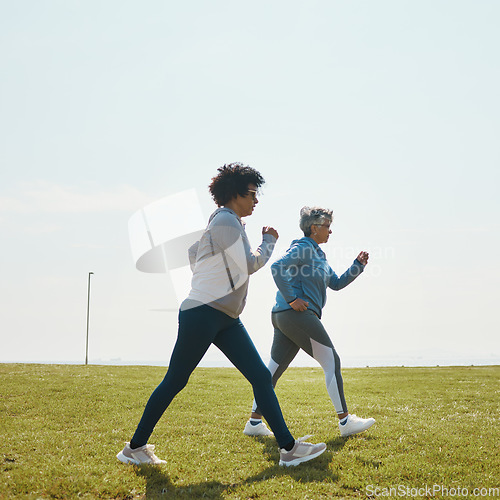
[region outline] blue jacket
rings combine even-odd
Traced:
[[[351,266],[342,276],[338,277],[328,264],[325,254],[314,240],[308,237],[304,237],[298,240],[294,240],[284,256],[272,264],[271,268],[274,280],[278,288],[276,299],[272,312],[278,312],[291,309],[290,303],[298,297],[310,303],[308,309],[313,311],[321,318],[322,309],[326,303],[326,289],[340,290],[352,282],[364,270],[364,266],[356,259]]]

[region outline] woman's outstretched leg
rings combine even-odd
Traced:
[[[179,322],[178,337],[172,353],[167,373],[162,381],[151,395],[147,403],[141,419],[131,441],[132,449],[146,444],[157,423],[174,398],[186,385],[192,372],[196,367],[208,349],[217,332],[219,325],[217,311],[207,306],[201,306],[196,308],[186,310],[179,313]]]
[[[276,387],[277,382],[281,376],[283,374],[295,357],[299,350],[299,346],[298,346],[282,333],[279,329],[275,327],[273,342],[271,350],[271,358],[267,368],[271,371],[273,387]],[[254,398],[250,423],[252,426],[252,419],[258,424],[254,426],[260,429],[259,421],[262,417],[262,412]],[[257,435],[251,432],[253,429],[249,428],[249,432],[246,432],[247,435]]]
[[[252,385],[255,397],[275,435],[280,449],[280,466],[294,466],[317,457],[326,450],[326,443],[311,444],[302,439],[294,440],[286,425],[273,388],[271,374],[264,364],[240,320],[237,320],[237,324],[225,331],[219,332],[214,342],[234,364]]]
[[[213,343],[219,348],[252,385],[255,397],[275,435],[281,449],[294,442],[294,438],[289,431],[284,420],[278,401],[273,388],[271,374],[263,362],[241,321],[237,320],[231,328],[218,333]]]

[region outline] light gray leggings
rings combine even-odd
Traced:
[[[309,310],[298,312],[292,309],[271,314],[274,328],[274,337],[271,352],[271,359],[268,366],[272,376],[273,386],[275,386],[278,380],[287,368],[301,348],[319,363],[323,369],[325,376],[326,388],[337,413],[340,414],[348,411],[344,395],[340,359],[327,333],[320,320],[313,311]],[[253,412],[262,414],[254,400]]]

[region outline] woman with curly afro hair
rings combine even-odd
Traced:
[[[166,463],[155,455],[153,445],[147,443],[157,423],[175,396],[185,387],[192,372],[199,363],[211,344],[216,345],[252,385],[255,399],[273,432],[280,448],[280,465],[291,466],[313,459],[325,451],[325,443],[313,444],[305,442],[303,438],[294,439],[287,427],[274,391],[271,374],[263,362],[239,317],[245,305],[248,287],[249,276],[264,266],[272,254],[278,235],[274,228],[267,226],[262,229],[262,242],[256,251],[252,251],[242,219],[252,214],[258,202],[258,189],[265,183],[262,175],[251,167],[238,163],[232,163],[219,168],[209,187],[210,192],[218,208],[210,217],[207,228],[198,242],[188,250],[193,276],[189,296],[180,304],[178,336],[165,377],[150,397],[134,435],[117,457],[122,462],[136,464],[158,464]]]

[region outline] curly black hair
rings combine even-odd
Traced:
[[[245,196],[248,192],[248,188],[249,184],[253,184],[258,188],[263,185],[265,181],[261,174],[254,169],[239,162],[234,162],[218,168],[218,175],[212,178],[212,181],[209,186],[209,190],[213,199],[218,206],[223,206],[238,195]]]

